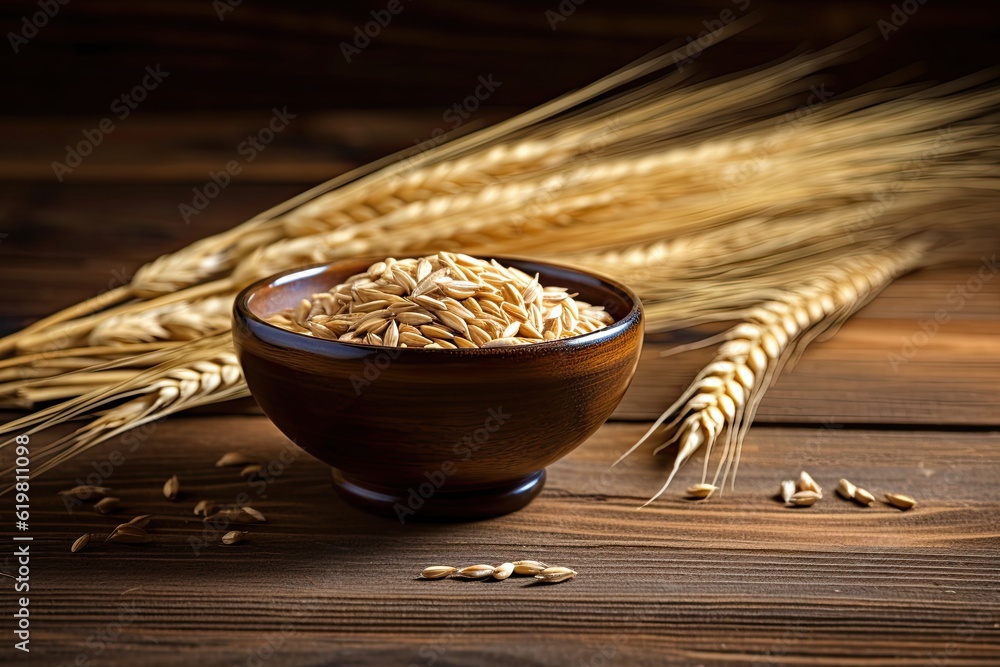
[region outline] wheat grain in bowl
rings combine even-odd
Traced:
[[[494,260],[485,260],[458,253],[441,252],[423,257],[379,261],[326,292],[317,293],[297,305],[274,314],[267,321],[282,328],[320,338],[373,345],[433,349],[485,348],[539,343],[596,331],[613,323],[613,318],[604,308],[579,300],[564,287],[540,285],[538,275],[532,276]]]

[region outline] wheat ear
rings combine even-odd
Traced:
[[[189,353],[185,363],[171,362],[158,366],[127,380],[110,390],[103,388],[81,397],[72,409],[34,426],[26,433],[33,433],[77,415],[93,412],[110,403],[116,403],[123,398],[130,399],[101,413],[99,417],[66,436],[35,450],[34,474],[42,474],[63,462],[100,443],[134,428],[160,419],[173,413],[201,405],[249,395],[235,354],[229,348],[228,335],[213,340],[211,344]],[[11,439],[0,446],[8,446],[15,441]],[[10,474],[13,470],[7,469],[3,474]]]
[[[802,285],[785,290],[781,297],[760,303],[748,315],[747,319],[721,335],[725,340],[711,363],[704,368],[676,402],[662,414],[639,440],[612,465],[617,464],[662,429],[670,436],[654,450],[655,454],[677,442],[678,452],[669,476],[661,488],[643,507],[658,499],[666,490],[682,465],[702,447],[706,448],[702,482],[707,482],[709,462],[713,448],[723,435],[723,450],[711,484],[723,487],[728,477],[735,482],[743,440],[764,394],[785,365],[811,341],[861,308],[896,277],[920,265],[928,246],[924,239],[915,239],[881,251],[848,258],[821,270],[816,278]]]

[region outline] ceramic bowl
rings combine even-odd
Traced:
[[[533,261],[497,258],[502,263],[539,276],[541,284],[566,287],[583,301],[604,306],[616,321],[602,330],[554,341],[510,347],[450,350],[382,347],[320,339],[287,330],[265,322],[265,318],[366,269],[374,260],[356,260],[296,269],[263,280],[243,290],[235,301],[233,335],[239,359],[252,395],[271,421],[298,446],[333,467],[334,488],[350,504],[404,521],[481,519],[521,509],[539,493],[545,481],[545,467],[565,456],[595,432],[613,412],[628,387],[637,364],[643,337],[643,315],[639,299],[627,288],[611,280],[574,269]]]

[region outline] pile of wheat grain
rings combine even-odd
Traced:
[[[446,251],[484,256],[527,254],[601,272],[628,284],[642,297],[650,332],[738,319],[714,362],[661,422],[672,425],[652,432],[679,444],[684,455],[722,440],[722,477],[737,467],[740,444],[764,390],[809,341],[840,322],[898,274],[944,257],[948,239],[992,228],[1000,185],[995,162],[999,90],[983,85],[989,75],[937,86],[913,85],[837,96],[820,104],[805,104],[812,75],[848,56],[854,44],[844,44],[732,77],[689,84],[686,73],[675,72],[637,88],[635,81],[671,66],[675,53],[669,52],[639,61],[583,89],[485,130],[403,159],[398,156],[332,180],[245,223],[141,267],[130,284],[43,319],[0,342],[0,406],[30,408],[61,401],[0,427],[0,435],[33,431],[100,411],[100,416],[45,449],[38,473],[121,431],[189,407],[246,395],[232,353],[227,312],[237,291],[256,279],[300,265],[368,255],[413,257]]]
[[[269,322],[299,333],[327,339],[391,347],[413,347],[427,349],[487,348],[537,343],[592,332],[614,322],[605,309],[579,300],[564,287],[540,285],[538,275],[532,277],[514,267],[505,266],[495,260],[486,261],[458,253],[441,252],[431,256],[398,260],[391,258],[372,264],[367,271],[348,277],[347,281],[268,318]]]

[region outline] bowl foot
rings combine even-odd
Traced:
[[[480,520],[510,513],[525,507],[539,494],[545,483],[546,473],[544,469],[517,480],[490,488],[447,492],[440,489],[409,488],[404,490],[375,486],[334,469],[332,473],[334,489],[349,504],[368,512],[394,518],[402,523],[411,521],[426,522],[450,522]]]

